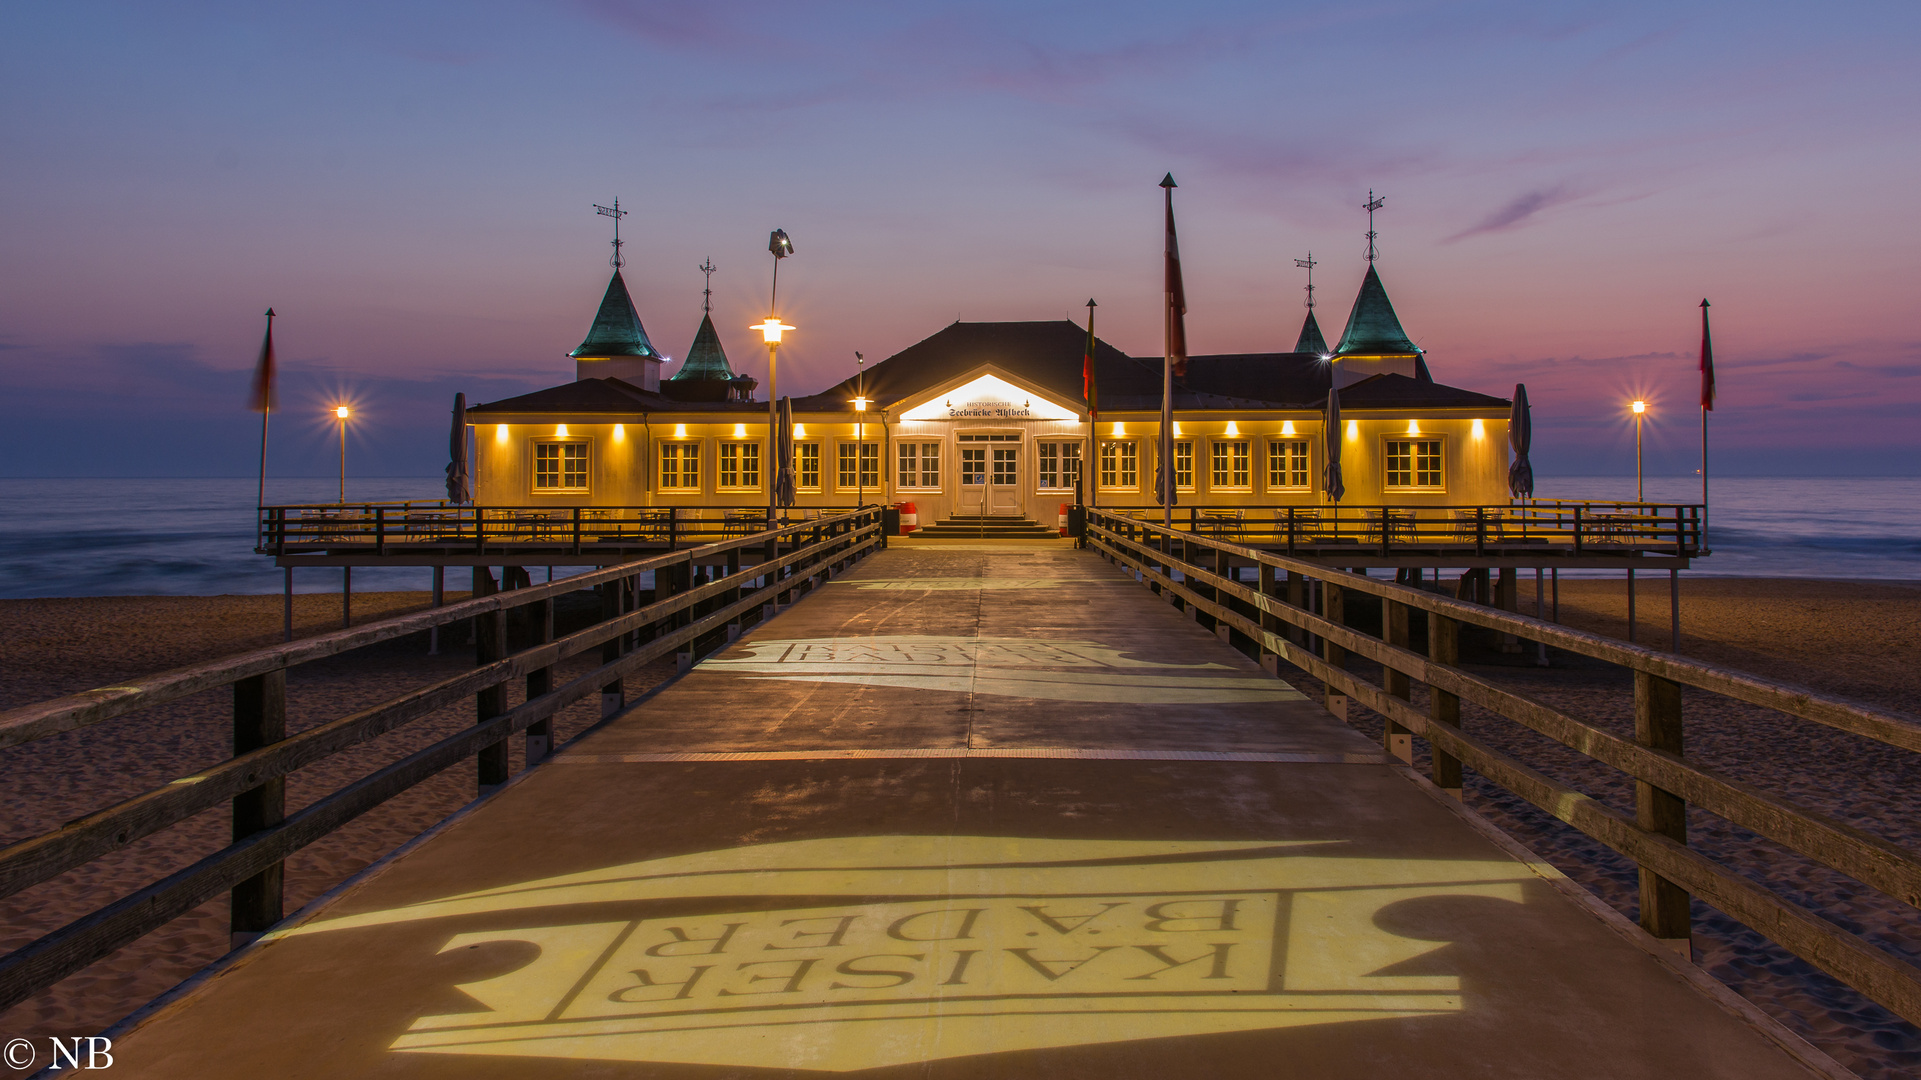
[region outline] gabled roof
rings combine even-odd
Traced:
[[[577,358],[633,357],[659,357],[658,353],[649,341],[620,272],[615,270],[586,339],[568,355]]]
[[[1334,351],[1336,355],[1418,354],[1422,351],[1414,345],[1405,333],[1391,304],[1374,266],[1370,264],[1341,339]]]
[[[955,323],[869,368],[864,375],[864,393],[884,408],[938,384],[949,382],[984,364],[993,364],[1018,375],[1062,400],[1083,401],[1081,377],[1087,330],[1069,321]],[[1097,339],[1097,374],[1103,408],[1110,390],[1127,393],[1127,385],[1147,381],[1145,366]],[[857,378],[850,378],[815,395],[794,400],[795,410],[836,411],[850,407],[845,403],[856,395]],[[1152,381],[1158,394],[1158,363]]]
[[[1506,408],[1512,406],[1509,400],[1419,379],[1395,373],[1371,376],[1340,390],[1340,401],[1343,409],[1354,408]]]
[[[685,381],[702,380],[723,381],[735,378],[709,314],[705,316],[680,368],[668,381]]]
[[[1312,309],[1307,315],[1293,351],[1297,353],[1320,355],[1326,355],[1330,352]]]

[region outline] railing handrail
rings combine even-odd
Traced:
[[[1836,694],[1715,665],[1530,617],[1436,595],[1404,585],[1376,580],[1312,561],[1293,558],[1147,522],[1130,521],[1150,531],[1225,552],[1247,560],[1322,579],[1336,579],[1345,588],[1387,599],[1483,628],[1524,637],[1561,649],[1766,707],[1912,751],[1921,752],[1921,720]],[[1105,517],[1105,510],[1089,512]]]
[[[481,597],[183,667],[137,679],[125,685],[98,688],[0,712],[0,748],[26,743],[275,670],[294,666],[501,609],[518,606],[636,574],[742,548],[761,546],[826,524],[851,520],[863,512],[857,510],[823,519],[740,536],[607,567],[547,583]]]

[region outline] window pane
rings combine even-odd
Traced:
[[[940,444],[933,442],[921,444],[920,465],[920,486],[935,489],[940,488],[939,462]]]
[[[821,482],[820,471],[820,447],[818,443],[798,443],[798,468],[799,476],[797,486],[803,488],[818,488]]]
[[[1211,443],[1211,487],[1224,488],[1230,486],[1229,449],[1227,444],[1219,442]]]
[[[1119,487],[1138,487],[1138,445],[1132,441],[1120,444],[1120,472]]]
[[[1174,444],[1174,465],[1175,483],[1177,487],[1191,489],[1194,484],[1193,442],[1189,441],[1179,441]]]
[[[878,443],[864,442],[859,444],[860,474],[858,486],[869,488],[879,488],[879,469],[880,447]]]
[[[837,486],[844,488],[852,488],[856,486],[856,447],[850,443],[837,443],[838,457]]]
[[[986,448],[981,446],[961,446],[960,453],[961,485],[983,485],[986,481]]]

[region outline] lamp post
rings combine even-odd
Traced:
[[[852,401],[857,415],[856,447],[857,509],[864,505],[864,417],[869,401],[864,395],[864,355],[857,351],[857,397]]]
[[[1630,404],[1635,419],[1636,445],[1637,503],[1644,501],[1643,458],[1643,424],[1647,403],[1643,400],[1635,400]]]
[[[339,504],[344,505],[344,485],[346,456],[345,451],[345,426],[351,410],[348,405],[342,404],[336,406],[334,413],[337,420],[339,439]]]
[[[778,505],[778,470],[780,463],[773,462],[778,442],[777,350],[782,338],[782,331],[796,328],[781,323],[777,314],[778,271],[781,260],[793,254],[794,248],[787,234],[781,228],[770,232],[769,250],[774,260],[770,301],[770,314],[766,320],[749,328],[761,330],[769,355],[768,408],[768,468],[767,486],[769,505],[768,526],[772,528]]]

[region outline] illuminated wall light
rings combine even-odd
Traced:
[[[1359,435],[1358,422],[1354,420],[1348,420],[1346,436],[1349,440],[1358,439]]]
[[[793,433],[796,438],[804,438],[806,433],[804,424],[796,423],[794,426],[794,431]]]
[[[563,424],[559,424],[556,428],[556,437],[568,437],[569,433],[567,425]]]
[[[685,424],[676,424],[674,428],[674,437],[679,438],[685,438],[687,433]]]
[[[734,431],[734,438],[745,438],[747,433],[745,424],[736,423]]]
[[[510,438],[508,425],[504,424],[498,424],[496,430],[496,440],[497,444],[504,445],[508,443]]]
[[[1483,420],[1477,418],[1472,421],[1471,431],[1474,438],[1483,438],[1485,435],[1485,426]]]
[[[1173,433],[1177,438],[1183,434],[1181,426],[1179,422],[1175,422],[1173,425]]]
[[[1291,421],[1284,421],[1281,430],[1282,436],[1292,436],[1296,435],[1296,430],[1293,422]]]
[[[1225,433],[1228,436],[1237,436],[1240,434],[1236,422],[1230,421],[1226,424]]]
[[[1407,434],[1414,436],[1420,435],[1421,433],[1418,421],[1410,420],[1408,427]]]
[[[612,428],[612,436],[615,442],[619,442],[624,441],[624,425],[620,424],[614,424]]]
[[[1125,434],[1124,424],[1120,422],[1115,422],[1113,426],[1113,436],[1120,437]]]

